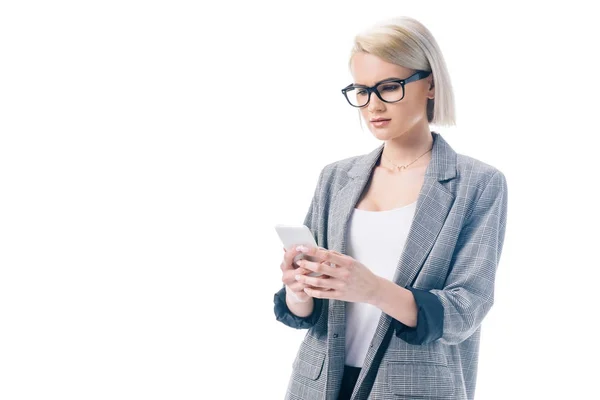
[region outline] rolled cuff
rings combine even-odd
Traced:
[[[410,344],[417,345],[423,345],[428,344],[440,338],[443,332],[444,310],[442,303],[436,295],[426,290],[410,288],[406,288],[412,292],[417,306],[417,323],[415,327],[410,327],[393,318],[395,326],[395,332],[396,336]]]
[[[277,320],[292,328],[301,329],[308,329],[315,325],[320,315],[323,301],[322,299],[313,298],[314,304],[313,312],[308,317],[300,317],[292,313],[289,309],[286,302],[286,291],[284,287],[274,295],[274,312]]]

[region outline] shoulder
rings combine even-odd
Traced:
[[[500,183],[506,186],[506,178],[503,172],[497,167],[476,158],[464,154],[456,153],[456,164],[458,183],[459,186],[467,186],[473,189],[482,189],[486,187],[490,184],[496,184]]]
[[[324,166],[321,174],[332,179],[345,180],[356,177],[364,177],[368,174],[380,155],[384,147],[383,142],[367,152],[362,154],[350,156],[330,163]]]
[[[357,164],[361,162],[365,155],[357,155],[349,157],[343,159],[331,162],[323,167],[322,172],[323,175],[329,177],[342,178],[348,176],[348,172]]]
[[[358,155],[350,156],[327,164],[322,168],[320,181],[332,185],[343,185],[348,182],[348,180],[356,176],[366,173],[381,146],[367,153]]]
[[[316,190],[321,201],[326,201],[333,196],[335,192],[345,186],[350,181],[357,170],[362,170],[365,166],[370,153],[357,155],[348,157],[325,164],[321,169]]]
[[[465,206],[466,221],[475,218],[484,218],[490,212],[495,212],[496,207],[501,211],[498,214],[504,215],[507,207],[508,191],[506,178],[503,172],[495,166],[472,157],[462,154],[457,154],[457,176],[455,188],[455,194],[459,203]]]

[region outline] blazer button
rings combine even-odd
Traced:
[[[337,332],[336,334],[335,332],[333,335],[333,338],[337,338],[338,336]]]

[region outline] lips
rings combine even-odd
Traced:
[[[383,128],[388,126],[391,120],[392,119],[376,118],[378,119],[374,119],[370,120],[370,123],[373,127],[378,128]]]

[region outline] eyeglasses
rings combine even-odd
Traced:
[[[363,107],[369,104],[371,93],[375,93],[379,99],[387,103],[393,103],[401,101],[404,97],[405,91],[404,86],[408,83],[424,79],[430,75],[432,71],[424,71],[420,70],[406,79],[390,78],[379,82],[371,87],[360,85],[351,84],[341,90],[349,104],[355,107]]]

